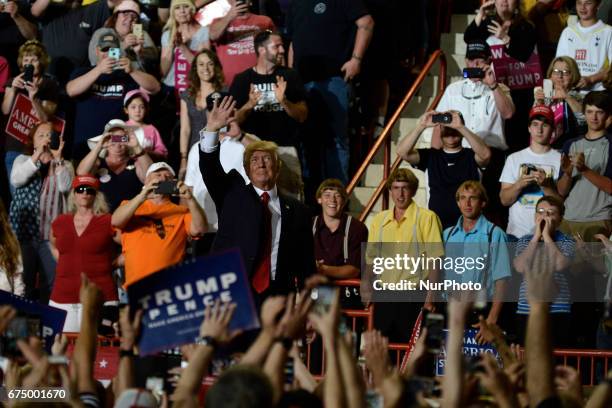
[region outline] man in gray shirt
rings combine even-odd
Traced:
[[[595,241],[594,235],[601,233],[609,235],[612,228],[612,136],[606,130],[606,124],[612,109],[612,102],[606,91],[592,91],[585,97],[583,108],[588,128],[587,133],[582,137],[567,141],[563,148],[563,153],[561,166],[562,174],[557,185],[558,191],[561,196],[566,197],[565,206],[565,217],[560,229],[567,234],[580,237],[587,242]]]

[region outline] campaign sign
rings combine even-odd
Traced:
[[[0,305],[11,305],[19,314],[34,317],[39,317],[41,322],[42,337],[46,349],[49,353],[53,344],[55,335],[62,332],[67,313],[65,310],[60,309],[26,299],[6,291],[0,290]]]
[[[468,357],[478,356],[484,353],[489,353],[493,355],[501,366],[501,357],[495,348],[489,344],[479,345],[476,340],[476,335],[479,331],[475,329],[466,329],[464,335],[463,354]],[[446,362],[446,350],[444,342],[441,353],[435,358],[436,370],[436,376],[443,376]],[[445,329],[446,336],[448,337],[448,330]]]
[[[16,139],[25,144],[27,143],[30,130],[40,121],[31,101],[28,97],[21,93],[18,93],[17,95],[6,126],[5,132]],[[60,118],[54,117],[52,121],[54,130],[63,136],[65,125],[65,121]]]
[[[493,61],[495,75],[497,80],[504,83],[511,89],[531,89],[536,86],[542,86],[543,82],[543,78],[541,69],[539,56],[537,52],[537,47],[535,47],[533,52],[527,62],[521,62],[513,58],[506,53],[504,45],[490,45]]]
[[[240,329],[247,330],[259,328],[259,322],[250,287],[238,248],[209,256],[197,258],[162,270],[144,278],[128,286],[128,295],[131,309],[143,308],[142,333],[139,348],[142,355],[151,354],[193,342],[199,335],[199,329],[203,319],[205,307],[213,304],[218,297],[222,302],[234,302],[237,306],[230,324],[230,330]]]

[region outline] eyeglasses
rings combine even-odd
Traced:
[[[571,71],[567,70],[553,69],[552,72],[553,75],[564,76],[569,76],[571,75]]]
[[[545,215],[552,216],[557,214],[557,210],[553,209],[548,209],[540,208],[536,210],[537,213],[541,215]]]
[[[79,194],[96,195],[96,190],[93,188],[84,186],[80,186],[74,189],[75,193]]]
[[[107,52],[112,48],[110,47],[104,47],[99,49],[101,50],[99,51],[103,52]]]

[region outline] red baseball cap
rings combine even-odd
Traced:
[[[535,118],[538,117],[544,118],[550,125],[554,124],[554,114],[550,107],[546,105],[534,105],[530,111],[529,116],[530,121]]]
[[[93,188],[98,191],[100,184],[100,183],[98,179],[94,176],[92,175],[81,175],[79,176],[75,176],[72,183],[72,187],[73,189],[81,186],[85,186]]]

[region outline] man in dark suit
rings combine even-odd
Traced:
[[[219,131],[234,119],[235,105],[231,97],[226,97],[218,105],[216,101],[213,109],[209,114],[206,128],[201,131],[200,152],[200,167],[203,179],[216,206],[219,217],[218,232],[212,247],[213,251],[236,247],[240,248],[247,273],[259,301],[271,294],[286,293],[302,286],[304,279],[315,272],[315,265],[309,212],[303,204],[279,193],[276,184],[280,167],[276,143],[264,141],[251,143],[246,147],[243,161],[245,170],[251,182],[247,185],[236,170],[225,173],[219,159]]]

